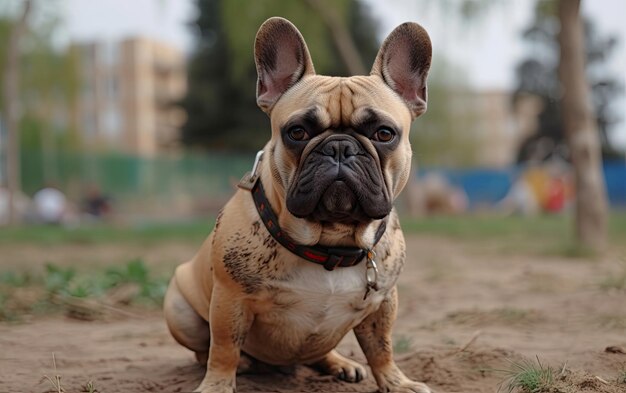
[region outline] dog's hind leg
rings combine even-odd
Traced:
[[[168,327],[175,340],[180,344],[195,352],[195,357],[199,364],[206,366],[208,360],[208,356],[210,344],[210,331],[208,322],[199,315],[185,298],[179,289],[175,275],[170,282],[164,301],[164,312]],[[237,371],[238,374],[262,374],[277,371],[276,367],[264,363],[242,352]]]
[[[176,277],[173,277],[170,283],[164,299],[164,311],[166,322],[171,333],[177,342],[196,353],[196,358],[200,364],[206,365],[210,343],[210,331],[208,322],[203,319],[192,307],[184,297],[180,291],[176,282]]]

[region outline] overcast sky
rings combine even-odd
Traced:
[[[465,69],[467,82],[479,89],[511,89],[514,85],[514,67],[524,55],[524,46],[519,33],[530,21],[535,0],[499,0],[472,24],[463,24],[449,15],[441,12],[440,8],[427,1],[403,0],[365,0],[370,6],[373,14],[379,21],[381,38],[385,36],[397,25],[407,20],[418,21],[430,32],[434,49]],[[141,35],[155,37],[178,46],[189,52],[193,46],[193,40],[188,24],[195,11],[193,0],[63,0],[66,38],[77,40],[115,40],[131,35]],[[619,38],[619,44],[611,63],[611,69],[626,86],[626,12],[626,0],[584,0],[583,11],[595,21],[601,34],[613,34]],[[626,118],[615,129],[614,136],[620,145],[626,146]],[[626,99],[621,99],[615,108],[621,117],[626,117]]]

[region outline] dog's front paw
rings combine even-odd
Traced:
[[[208,381],[205,379],[197,388],[192,391],[195,393],[235,393],[235,386],[233,382],[225,380],[217,381]]]
[[[201,385],[192,392],[195,393],[235,393],[235,389],[231,387],[219,386],[205,386]]]
[[[314,367],[327,374],[332,375],[341,380],[349,382],[361,382],[367,375],[367,371],[361,364],[346,358],[334,350],[333,350],[323,359],[312,365]]]
[[[384,393],[433,393],[433,391],[424,383],[414,381],[406,377],[395,365],[388,370],[375,375],[379,388],[379,392]]]
[[[397,384],[388,384],[384,387],[379,388],[379,392],[400,393],[434,393],[427,385],[423,383],[417,382],[407,379],[407,380]]]

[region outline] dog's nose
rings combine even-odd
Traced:
[[[351,157],[358,155],[360,149],[356,141],[349,140],[345,139],[334,139],[324,144],[320,151],[325,156],[333,157],[335,161],[342,162]]]

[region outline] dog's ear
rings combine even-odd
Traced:
[[[427,105],[427,90],[426,81],[431,62],[432,52],[431,42],[427,31],[416,23],[406,22],[393,30],[383,43],[378,53],[371,71],[371,75],[378,75],[406,102],[414,118],[425,112]]]
[[[296,27],[286,19],[278,17],[274,17],[265,21],[260,27],[255,39],[255,59],[258,76],[257,87],[257,104],[264,111],[269,114],[272,108],[281,95],[306,75],[315,73],[308,49],[302,36]]]

